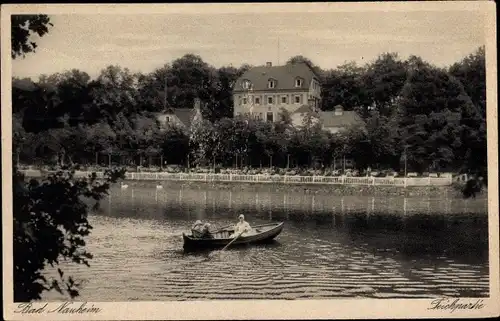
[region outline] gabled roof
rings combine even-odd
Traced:
[[[182,124],[188,128],[190,128],[191,125],[195,115],[196,115],[196,110],[193,108],[169,108],[163,112],[159,112],[153,113],[155,116],[166,115],[174,116],[179,119],[179,120]]]
[[[309,105],[305,104],[301,106],[292,113],[293,114],[302,113],[306,113],[312,111],[311,107]]]
[[[320,111],[320,117],[322,121],[323,127],[331,127],[329,128],[335,127],[339,128],[342,127],[346,127],[355,125],[364,126],[365,124],[359,115],[354,111],[343,111],[341,115],[335,115],[335,111]]]
[[[311,84],[312,79],[315,78],[319,81],[314,72],[306,63],[296,63],[294,64],[289,64],[281,66],[260,66],[252,68],[243,74],[235,83],[234,88],[234,92],[247,91],[243,87],[243,81],[248,80],[251,82],[253,91],[262,91],[269,90],[273,91],[280,90],[295,90],[299,89],[295,85],[295,79],[298,77],[303,79],[302,89],[308,90]],[[268,79],[273,79],[276,81],[275,88],[268,88]]]
[[[174,108],[173,110],[173,114],[188,128],[190,128],[194,117],[196,113],[195,109],[189,108]]]

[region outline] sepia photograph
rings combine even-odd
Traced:
[[[2,5],[2,177],[4,318],[9,320],[66,319],[263,319],[435,317],[490,317],[499,315],[498,244],[498,181],[495,5],[489,1],[459,2],[414,2],[120,5]]]

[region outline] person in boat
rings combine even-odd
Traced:
[[[205,223],[203,226],[201,234],[202,239],[203,238],[211,238],[213,237],[209,229],[211,225],[209,223]]]
[[[232,238],[236,237],[238,235],[244,236],[249,234],[250,232],[251,234],[252,229],[249,223],[245,221],[244,215],[239,215],[239,220],[237,224],[235,225],[234,232],[229,236]]]
[[[203,233],[204,224],[200,221],[202,220],[197,220],[193,225],[191,231],[192,229],[192,235],[195,237],[202,237]]]

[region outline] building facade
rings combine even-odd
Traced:
[[[192,109],[186,108],[171,108],[162,112],[156,114],[156,118],[159,123],[161,128],[165,129],[169,126],[175,126],[186,130],[190,130],[192,124],[198,121],[202,121],[201,106],[201,102],[199,98],[194,98],[194,105]]]
[[[311,124],[319,123],[323,130],[327,131],[333,134],[342,132],[350,128],[357,128],[361,130],[366,130],[365,125],[366,125],[362,118],[354,111],[345,111],[343,107],[340,105],[335,106],[333,111],[325,111],[315,110],[313,105],[301,107],[291,114],[292,126],[299,127],[303,126],[305,118],[309,112],[311,119]]]
[[[321,98],[321,86],[320,79],[308,65],[304,63],[289,64],[281,66],[273,66],[269,61],[265,66],[261,66],[253,68],[244,73],[235,83],[233,88],[234,116],[243,115],[247,115],[267,121],[273,122],[279,120],[279,115],[283,109],[291,114],[304,105],[312,105],[314,109],[319,109]]]
[[[334,111],[323,111],[319,112],[319,115],[321,122],[323,130],[328,131],[331,133],[338,133],[343,131],[349,128],[357,128],[363,131],[366,131],[366,124],[356,111],[345,111],[341,105],[334,106]]]

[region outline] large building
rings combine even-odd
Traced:
[[[321,96],[321,88],[320,79],[308,65],[304,63],[297,63],[280,66],[273,66],[269,61],[265,66],[254,67],[243,74],[235,83],[233,88],[234,110],[234,115],[249,115],[267,121],[277,121],[282,109],[286,110],[291,114],[303,106],[313,106],[314,109],[319,109]]]

